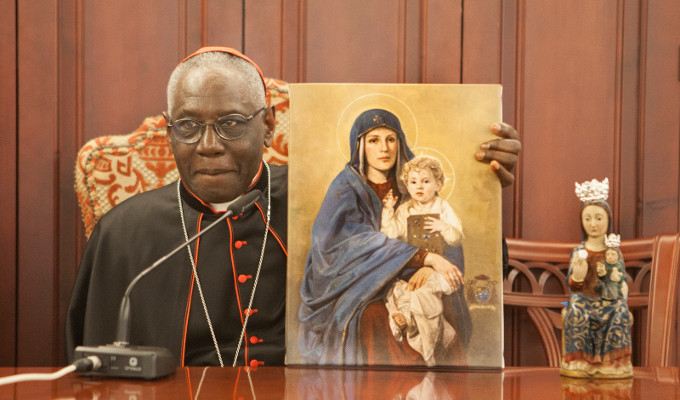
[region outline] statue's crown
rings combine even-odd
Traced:
[[[621,238],[620,240],[620,235],[613,233],[612,233],[605,237],[605,245],[610,248],[615,247],[613,248],[617,248],[620,246]]]
[[[575,182],[575,192],[577,196],[582,202],[587,203],[597,201],[606,201],[608,197],[609,187],[609,183],[608,178],[605,178],[601,183],[595,179],[581,183]]]

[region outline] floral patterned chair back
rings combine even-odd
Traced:
[[[78,152],[75,171],[75,187],[85,229],[86,237],[89,237],[99,218],[113,207],[133,195],[169,184],[178,178],[178,173],[171,149],[167,140],[165,119],[160,115],[145,118],[141,126],[131,133],[124,135],[113,135],[97,137],[87,142]],[[282,165],[288,162],[289,105],[288,84],[282,81],[266,78],[265,82],[271,93],[271,102],[276,108],[276,127],[272,147],[264,149],[263,159],[269,163]]]

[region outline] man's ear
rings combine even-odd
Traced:
[[[170,118],[167,112],[163,111],[165,112],[162,112],[163,118],[165,119],[166,125],[166,134],[168,142],[172,145],[172,141],[171,126],[168,124],[170,120]]]
[[[275,112],[275,106],[271,105],[266,111],[265,121],[266,128],[264,138],[264,144],[266,147],[270,147],[272,142],[276,125]]]

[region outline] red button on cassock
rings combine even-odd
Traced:
[[[255,368],[259,365],[263,365],[264,363],[264,362],[253,359],[252,361],[251,359],[250,366],[251,368]]]
[[[245,311],[244,309],[244,314],[247,315],[251,316],[255,313],[259,311],[256,309],[251,309],[253,310],[247,309]]]
[[[238,277],[238,281],[241,283],[245,283],[248,279],[253,278],[251,277],[253,276],[249,275],[240,274]]]
[[[249,340],[250,340],[251,344],[255,344],[261,342],[263,340],[255,336],[251,336]]]
[[[243,247],[243,246],[248,243],[245,241],[236,241],[234,244],[235,248],[239,249]]]

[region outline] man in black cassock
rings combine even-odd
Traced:
[[[238,52],[225,48],[207,48],[186,59],[174,71],[168,86],[167,134],[182,179],[173,184],[135,196],[115,207],[101,218],[90,237],[80,265],[67,315],[67,351],[70,358],[76,345],[100,345],[114,342],[119,303],[128,284],[140,271],[215,220],[235,198],[256,188],[264,194],[257,205],[241,215],[229,218],[186,249],[177,253],[138,282],[131,294],[131,344],[161,346],[169,349],[181,365],[207,365],[232,364],[246,317],[248,322],[238,353],[238,365],[281,365],[284,357],[287,191],[287,168],[262,162],[263,146],[270,146],[275,122],[274,111],[270,106],[259,68]],[[255,283],[264,240],[269,200],[271,217],[257,287]],[[192,269],[193,262],[196,266],[197,278]],[[212,324],[214,340],[208,322]]]
[[[180,365],[231,365],[236,356],[236,365],[283,365],[285,353],[285,320],[287,217],[287,167],[270,165],[262,161],[263,147],[271,144],[275,122],[274,109],[270,106],[261,70],[250,59],[233,49],[222,47],[201,48],[179,64],[171,76],[168,85],[167,133],[181,178],[170,185],[134,196],[115,207],[101,218],[90,237],[79,268],[67,313],[66,330],[67,357],[71,360],[76,346],[109,344],[114,342],[119,304],[128,285],[138,273],[219,217],[233,200],[256,188],[264,194],[254,207],[242,214],[230,218],[139,280],[131,294],[131,323],[130,344],[166,347],[174,354]],[[506,123],[491,126],[500,139],[483,143],[475,158],[490,165],[504,186],[513,182],[513,170],[520,148],[516,131]]]

